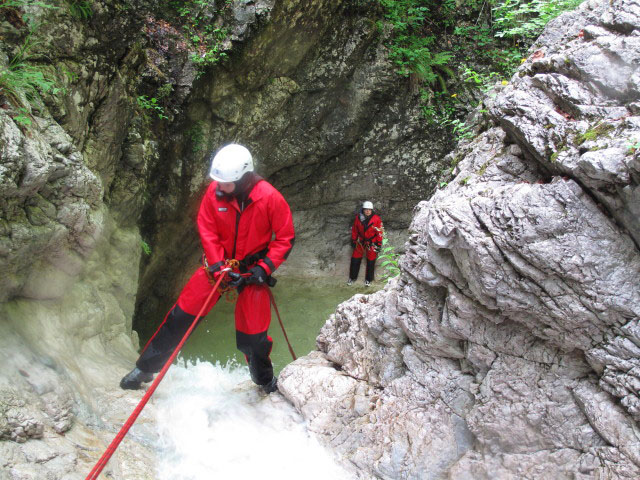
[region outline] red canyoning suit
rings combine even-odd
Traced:
[[[358,274],[362,257],[366,254],[367,261],[365,279],[370,282],[373,281],[374,275],[375,261],[377,257],[377,253],[382,243],[383,231],[383,227],[381,219],[377,214],[373,213],[367,218],[362,210],[357,214],[352,226],[351,243],[354,248],[351,260],[349,278],[356,281]]]
[[[226,259],[236,259],[241,262],[240,271],[245,272],[254,265],[260,265],[269,276],[284,262],[293,246],[295,237],[292,216],[289,206],[281,194],[270,184],[253,173],[252,181],[241,200],[232,195],[225,195],[217,190],[217,182],[212,182],[206,192],[199,209],[197,224],[208,265],[219,271]],[[269,356],[273,340],[267,333],[271,319],[271,312],[268,286],[249,284],[240,288],[235,310],[236,341],[238,349],[244,353],[247,359],[253,381],[259,385],[267,384],[273,378],[273,370]],[[192,276],[183,289],[164,326],[135,364],[141,371],[154,372],[159,371],[204,303],[212,288],[206,269],[200,267]],[[221,295],[216,293],[204,315],[214,306]]]

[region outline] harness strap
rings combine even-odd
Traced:
[[[255,253],[248,255],[242,259],[237,261],[239,266],[240,270],[247,270],[249,265],[255,264],[260,260],[265,259],[268,252],[268,246],[266,248]],[[203,253],[201,260],[202,265],[206,268],[210,267],[209,266],[208,261],[205,254]],[[215,266],[221,268],[228,262],[223,260],[211,266]]]
[[[246,256],[246,257],[239,261],[240,268],[248,269],[248,266],[256,263],[260,260],[265,258],[268,251],[268,246],[266,248],[260,251]]]

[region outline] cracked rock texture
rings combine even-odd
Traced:
[[[475,139],[448,155],[457,168],[450,184],[416,207],[402,264],[402,275],[371,296],[357,295],[338,307],[317,337],[318,351],[286,367],[278,385],[326,442],[361,469],[361,478],[408,479],[631,479],[640,477],[640,166],[636,144],[640,136],[640,4],[629,0],[591,1],[551,22],[510,84],[486,101],[490,117]]]

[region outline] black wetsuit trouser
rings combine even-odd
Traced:
[[[355,281],[358,276],[362,258],[356,258],[352,257],[351,259],[349,277],[350,279]],[[371,260],[367,259],[366,264],[365,280],[371,282],[373,281],[374,277],[375,264],[376,260],[375,259]]]
[[[141,354],[135,365],[144,372],[155,373],[160,371],[175,349],[195,318],[195,316],[185,312],[176,304],[169,314],[166,321],[146,349]],[[273,367],[269,356],[273,345],[271,338],[264,332],[256,334],[247,334],[236,330],[236,346],[246,356],[252,380],[259,385],[265,385],[273,379]]]

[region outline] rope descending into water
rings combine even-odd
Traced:
[[[136,407],[89,474],[85,480],[96,480],[134,423],[163,378],[197,324],[203,312],[210,302],[213,295],[217,290],[230,268],[222,270],[217,281],[196,317],[168,360],[160,371],[157,376]],[[297,358],[292,348],[279,313],[274,297],[270,289],[268,289],[270,300],[275,310],[286,341],[294,362]],[[151,338],[144,347],[143,351],[147,348],[151,341],[157,334],[167,320],[168,312],[163,321]],[[244,277],[250,274],[243,274]]]
[[[122,427],[89,474],[85,480],[97,480],[98,476],[104,468],[125,436],[126,435],[156,389],[186,341],[194,329],[203,312],[208,305],[219,284],[226,275],[226,270],[225,273],[219,276],[218,281],[205,301],[200,311],[181,340],[178,345],[136,407]]]

